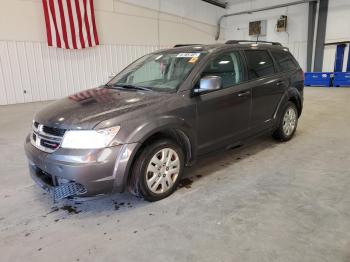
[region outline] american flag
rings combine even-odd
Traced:
[[[99,43],[96,27],[94,12],[93,0],[42,0],[46,26],[48,45],[60,48],[71,49],[81,49],[98,45]]]

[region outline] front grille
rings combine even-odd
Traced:
[[[61,136],[61,138],[64,134],[66,130],[64,129],[54,128],[46,126],[43,126],[43,131],[47,134],[48,134],[56,136]]]
[[[40,169],[36,168],[35,171],[36,174],[38,178],[39,178],[46,184],[50,186],[54,186],[55,184],[53,177],[49,174],[45,172]]]
[[[31,142],[34,146],[43,151],[50,153],[54,152],[60,145],[64,134],[66,130],[64,129],[48,127],[41,124],[37,122],[33,122],[33,131],[31,135]]]
[[[53,143],[47,140],[43,139],[41,139],[40,144],[42,146],[53,150],[57,149],[60,144],[56,142]]]

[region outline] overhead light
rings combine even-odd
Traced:
[[[216,6],[220,7],[225,9],[227,6],[227,2],[225,2],[218,0],[201,0],[203,1]]]
[[[219,64],[227,64],[231,62],[229,61],[222,60],[224,61],[220,61]]]
[[[258,64],[262,65],[266,63],[265,61],[258,62],[260,63]]]

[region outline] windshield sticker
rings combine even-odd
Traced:
[[[200,55],[200,53],[179,53],[177,56],[177,57],[190,58],[197,57],[197,59]]]
[[[198,57],[193,57],[187,62],[190,63],[194,63],[192,64],[196,63],[197,59],[198,61]]]

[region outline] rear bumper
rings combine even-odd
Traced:
[[[30,172],[33,179],[39,186],[53,194],[55,199],[55,192],[61,196],[65,193],[75,196],[92,196],[114,192],[120,192],[124,190],[126,178],[130,165],[130,160],[138,144],[137,143],[120,145],[108,148],[98,149],[66,149],[60,148],[56,151],[52,153],[43,152],[32,145],[27,137],[25,144],[25,152],[28,159]]]

